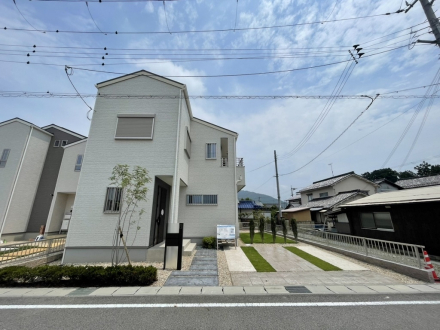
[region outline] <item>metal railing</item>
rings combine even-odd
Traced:
[[[355,253],[384,260],[417,268],[424,269],[425,263],[423,258],[424,246],[369,238],[341,234],[316,230],[306,230],[298,228],[298,237],[315,242],[319,243],[323,245]]]
[[[236,166],[239,167],[244,167],[244,159],[242,158],[236,158]]]
[[[228,158],[226,157],[222,157],[221,160],[221,167],[227,167],[228,165]]]
[[[65,236],[61,238],[57,238],[38,241],[33,241],[3,246],[0,245],[0,265],[3,265],[9,263],[43,257],[51,254],[56,252],[60,252],[64,250],[66,240]]]

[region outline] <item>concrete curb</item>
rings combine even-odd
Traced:
[[[368,294],[418,294],[435,293],[440,294],[440,284],[414,285],[363,285],[339,286],[335,285],[331,286],[317,285],[295,286],[235,286],[223,287],[209,286],[205,287],[199,286],[188,286],[142,287],[113,287],[91,288],[0,288],[0,298],[15,297],[67,297],[92,296],[90,297],[102,296],[106,297],[113,296],[130,296],[177,295],[181,296],[192,295],[241,295],[291,295],[289,294],[322,295],[347,294],[351,295]]]

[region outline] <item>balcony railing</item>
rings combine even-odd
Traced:
[[[236,161],[236,166],[239,167],[244,167],[244,162],[243,158],[237,158]]]
[[[223,167],[227,167],[228,165],[228,158],[226,157],[222,157],[221,160],[221,166]]]

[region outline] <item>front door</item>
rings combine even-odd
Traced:
[[[157,186],[156,204],[155,211],[153,245],[159,244],[164,240],[165,226],[166,221],[167,217],[167,207],[168,189],[160,186]]]

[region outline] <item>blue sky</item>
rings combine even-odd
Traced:
[[[433,39],[420,4],[416,4],[410,12],[377,17],[271,29],[238,30],[242,28],[281,25],[374,15],[398,11],[402,0],[382,1],[351,0],[329,1],[264,1],[238,0],[215,1],[189,0],[166,2],[165,10],[162,2],[88,3],[89,8],[100,30],[105,31],[170,31],[228,29],[239,28],[235,32],[143,34],[87,34],[14,31],[10,28],[70,31],[99,31],[89,14],[85,2],[39,1],[16,0],[18,7],[32,26],[23,19],[11,0],[0,3],[0,26],[9,28],[0,32],[0,91],[74,92],[64,72],[64,64],[91,69],[127,73],[143,69],[162,75],[186,76],[248,73],[287,70],[349,60],[348,50],[355,44],[360,44],[366,54],[353,69],[341,93],[349,95],[382,93],[430,84],[439,68],[437,47],[424,45],[393,49],[408,44],[411,36],[407,28],[413,26],[422,39]],[[368,105],[369,99],[337,100],[319,127],[303,147],[291,157],[286,156],[309,131],[325,106],[327,100],[294,99],[278,100],[191,100],[194,116],[239,132],[237,155],[245,158],[247,190],[276,196],[273,164],[253,170],[272,161],[274,148],[280,156],[279,173],[285,174],[301,167],[327,147]],[[290,186],[300,188],[331,175],[330,162],[335,175],[350,171],[361,174],[381,167],[414,113],[411,107],[420,101],[416,99],[378,99],[335,144],[309,165],[294,173],[280,177],[282,199],[290,196]],[[249,76],[215,78],[177,77],[173,79],[187,84],[190,95],[331,95],[346,64],[342,63],[319,68],[283,73]],[[87,108],[80,99],[62,99],[10,98],[0,97],[0,121],[20,117],[41,126],[54,123],[88,136],[89,122],[86,116]],[[422,159],[437,164],[440,158],[438,132],[440,113],[435,100],[416,145],[401,169],[410,169]],[[75,70],[71,78],[80,93],[96,93],[95,84],[116,76],[111,74]],[[424,115],[424,107],[387,165],[399,169],[410,148]],[[358,142],[349,145],[397,116],[395,120]],[[422,95],[426,90],[419,89],[402,93]],[[108,48],[105,65],[101,66],[104,46]],[[186,61],[191,57],[215,59],[207,61]],[[51,65],[23,64],[28,60],[34,63],[44,63]],[[36,43],[37,51],[27,58]],[[93,107],[94,99],[88,97],[87,102]],[[227,60],[232,57],[248,57],[244,59]],[[144,49],[140,51],[130,51],[126,49]]]

